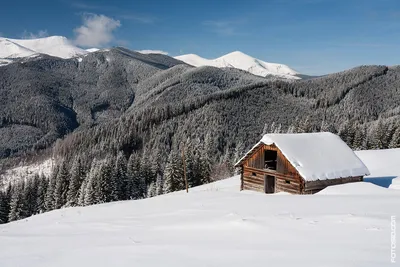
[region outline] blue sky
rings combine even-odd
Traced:
[[[395,65],[400,64],[400,0],[394,0],[247,0],[178,0],[174,1],[162,0],[136,0],[132,1],[120,0],[109,1],[101,0],[70,1],[66,0],[21,0],[6,2],[0,10],[0,35],[11,38],[26,38],[50,35],[64,35],[81,46],[92,47],[105,47],[119,45],[138,50],[149,49],[166,51],[172,56],[190,53],[194,53],[207,58],[218,57],[230,52],[238,50],[266,61],[286,64],[302,73],[309,74],[323,74],[339,71],[363,64],[374,64]]]

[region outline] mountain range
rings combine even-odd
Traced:
[[[35,57],[44,54],[65,59],[82,56],[89,53],[100,51],[97,48],[93,48],[84,50],[76,46],[65,37],[59,36],[52,36],[35,39],[13,39],[0,37],[0,65],[8,64],[18,59],[28,57]],[[238,51],[227,54],[217,59],[209,60],[193,54],[178,56],[174,58],[196,67],[203,66],[212,66],[222,68],[228,67],[247,71],[255,75],[266,77],[267,76],[273,76],[290,79],[299,79],[298,73],[287,66],[282,64],[270,63],[254,58]],[[159,51],[145,50],[137,51],[145,54],[156,53],[160,53]]]
[[[284,79],[274,76],[257,76],[238,68],[205,66],[195,67],[176,58],[161,54],[145,54],[118,47],[91,52],[79,50],[76,57],[68,58],[57,57],[42,53],[37,56],[18,58],[12,63],[0,67],[0,159],[0,169],[4,169],[21,162],[21,157],[34,159],[52,149],[52,155],[61,158],[73,158],[77,156],[99,158],[123,152],[127,157],[133,153],[139,157],[157,157],[162,171],[170,154],[178,150],[183,140],[191,140],[212,159],[214,168],[223,162],[230,162],[257,141],[263,132],[290,132],[329,131],[339,134],[353,149],[400,147],[400,93],[400,67],[374,66],[364,66],[312,79]],[[250,58],[242,53],[236,52],[227,57],[234,63],[237,58]],[[28,39],[28,49],[35,51]],[[296,74],[292,71],[285,70],[286,75]]]

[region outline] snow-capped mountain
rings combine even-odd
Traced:
[[[175,58],[193,66],[197,67],[202,66],[212,66],[221,68],[226,67],[230,67],[239,69],[247,71],[255,75],[261,76],[266,77],[264,76],[272,75],[284,78],[293,79],[300,79],[295,75],[300,74],[286,65],[275,63],[268,63],[245,54],[239,51],[236,51],[223,56],[216,59],[206,59],[194,54],[183,55],[175,57]]]
[[[58,36],[52,36],[50,37],[41,38],[35,39],[20,39],[0,38],[0,59],[13,59],[17,58],[28,57],[38,54],[45,54],[57,57],[64,58],[70,58],[82,55],[89,52],[73,45],[66,37]]]

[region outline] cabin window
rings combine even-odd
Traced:
[[[290,184],[290,181],[289,180],[285,180],[286,185],[287,184]]]
[[[277,151],[269,150],[265,150],[264,153],[264,157],[265,165],[264,167],[265,169],[276,170],[277,166]]]
[[[257,175],[255,172],[252,172],[253,177],[254,176],[258,176]]]

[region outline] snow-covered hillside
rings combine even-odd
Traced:
[[[362,187],[363,183],[344,185],[340,190],[346,191],[346,195],[331,193],[305,196],[281,195],[266,195],[247,191],[239,192],[239,176],[192,190],[188,193],[179,192],[144,200],[118,202],[82,208],[70,208],[59,210],[0,226],[0,261],[2,267],[27,266],[31,267],[104,266],[233,266],[265,266],[266,261],[271,266],[359,266],[365,267],[387,266],[390,262],[390,216],[399,215],[400,191],[381,188],[371,184],[368,195],[352,194]],[[379,193],[379,197],[370,197],[375,191]]]
[[[301,196],[282,193],[267,195],[250,191],[240,191],[240,177],[236,176],[228,179],[190,189],[188,194],[183,191],[143,200],[117,202],[93,206],[61,209],[0,226],[0,262],[2,267],[27,266],[31,267],[96,266],[172,266],[265,266],[266,261],[270,266],[352,266],[373,267],[390,265],[390,250],[391,216],[400,216],[400,191],[389,189],[365,182],[347,184],[329,187],[317,194]],[[395,161],[400,158],[400,149],[376,151],[361,151],[357,153],[371,171],[371,175],[378,179],[380,175],[394,177],[400,175],[400,165]]]
[[[0,38],[0,58],[5,59],[26,57],[41,53],[42,54],[46,54],[57,57],[64,58],[70,58],[82,55],[89,52],[73,45],[66,37],[58,36],[52,36],[50,37],[41,38],[35,39],[20,39]]]
[[[216,59],[206,59],[194,54],[183,55],[175,57],[175,58],[193,66],[197,67],[201,66],[228,67],[236,68],[247,71],[255,75],[261,76],[266,77],[264,76],[272,75],[284,78],[293,79],[300,79],[295,75],[299,74],[297,72],[285,65],[281,64],[264,62],[264,61],[257,59],[238,51],[236,51],[223,56]]]

